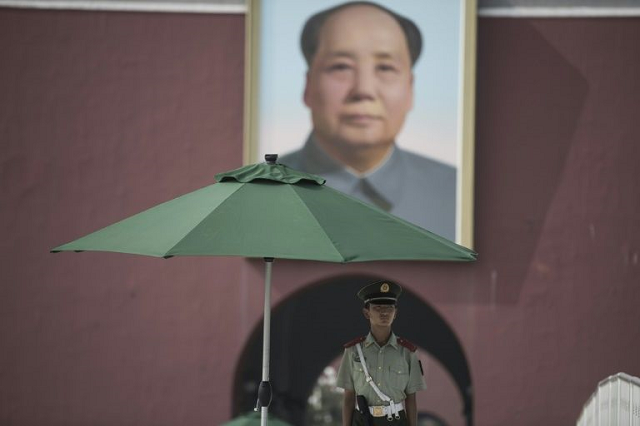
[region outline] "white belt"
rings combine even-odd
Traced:
[[[394,414],[403,410],[404,408],[402,401],[401,403],[394,404],[394,406],[370,406],[369,409],[373,417],[379,417],[390,416]]]

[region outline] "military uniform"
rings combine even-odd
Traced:
[[[337,386],[347,390],[353,390],[355,394],[365,396],[368,406],[388,406],[390,402],[385,402],[367,381],[365,372],[357,346],[359,344],[363,354],[368,372],[380,391],[395,403],[402,403],[408,395],[427,388],[422,373],[422,369],[416,354],[417,347],[406,339],[399,338],[392,332],[386,344],[380,346],[375,340],[371,333],[364,337],[358,338],[344,345],[344,353],[337,378]],[[374,283],[362,289],[357,295],[366,303],[381,304],[394,304],[401,290],[397,284],[386,281]],[[395,425],[406,425],[406,414],[403,410],[399,412],[400,418],[389,421],[386,416],[374,417],[374,424]],[[364,425],[364,417],[359,411],[355,409],[352,425]]]

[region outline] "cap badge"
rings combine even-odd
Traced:
[[[382,293],[386,293],[389,292],[390,289],[389,284],[385,283],[383,283],[380,288],[380,290]]]

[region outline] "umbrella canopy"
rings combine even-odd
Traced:
[[[162,257],[183,256],[234,256],[346,262],[389,260],[440,260],[475,261],[475,252],[365,203],[324,185],[324,178],[296,171],[280,164],[262,164],[247,166],[230,172],[215,175],[218,182],[157,206],[69,243],[56,247],[51,251],[106,251]]]
[[[238,417],[228,422],[222,424],[221,426],[259,426],[261,422],[261,418],[260,413],[256,412],[251,412]],[[270,414],[268,421],[270,426],[291,426],[290,424],[278,419]]]

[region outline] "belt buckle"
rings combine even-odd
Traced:
[[[382,406],[374,406],[372,407],[373,411],[372,415],[375,417],[380,417],[384,416],[384,410]]]

